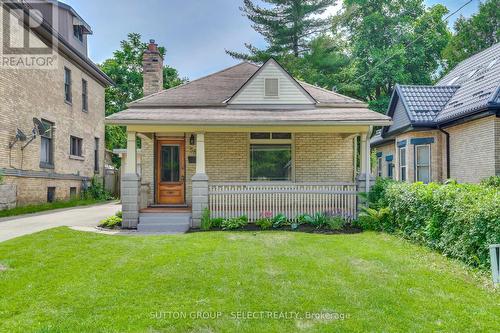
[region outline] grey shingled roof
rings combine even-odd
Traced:
[[[449,73],[438,82],[437,86],[445,86],[451,84],[456,85],[460,85],[460,88],[443,109],[435,120],[441,122],[452,120],[477,111],[489,105],[498,104],[496,100],[496,94],[500,85],[500,42],[489,48],[465,60],[458,65]]]
[[[146,97],[129,104],[131,108],[140,108],[154,106],[160,106],[164,107],[173,106],[193,107],[208,106],[220,106],[238,91],[260,67],[260,66],[247,62],[242,63],[207,76],[187,83]],[[362,107],[365,106],[364,102],[302,82],[298,83],[321,105],[330,106],[333,104],[345,104]]]
[[[458,86],[422,86],[402,85],[398,85],[396,87],[408,113],[408,115],[412,123],[420,123],[433,122],[439,113],[453,96],[459,88]]]
[[[213,107],[191,108],[171,107],[169,108],[148,108],[144,109],[136,108],[132,108],[112,115],[106,118],[108,123],[116,123],[120,124],[135,123],[155,123],[162,122],[170,124],[196,124],[217,125],[229,124],[242,125],[293,124],[311,124],[326,125],[330,122],[352,123],[361,123],[372,124],[372,122],[382,122],[384,126],[390,122],[390,118],[379,113],[363,108],[313,108],[300,110],[294,109],[239,109],[223,107]]]

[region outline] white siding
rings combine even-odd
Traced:
[[[290,76],[273,61],[271,61],[264,65],[264,66],[251,80],[233,99],[229,104],[313,104],[313,102],[304,90],[298,86]],[[265,97],[265,78],[273,78],[279,80],[279,97]]]

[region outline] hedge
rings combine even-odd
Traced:
[[[410,184],[379,180],[369,195],[371,209],[375,214],[366,214],[360,217],[360,223],[363,228],[400,234],[406,238],[424,245],[441,252],[447,256],[461,260],[473,267],[488,268],[490,264],[489,253],[489,245],[500,243],[500,189],[497,181],[489,181],[479,185],[473,184],[457,184],[453,182],[444,185],[436,184],[425,185],[421,183]]]

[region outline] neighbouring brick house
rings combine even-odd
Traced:
[[[47,0],[48,1],[11,1],[2,3],[2,10],[16,16],[19,29],[30,37],[30,43],[34,43],[50,49],[54,54],[54,65],[49,68],[21,68],[0,66],[0,172],[4,175],[5,183],[17,185],[17,201],[18,205],[68,199],[79,194],[83,181],[102,174],[104,163],[104,144],[105,87],[113,83],[87,56],[87,35],[93,33],[86,22],[70,7],[60,2]],[[44,124],[46,131],[35,136],[31,142],[34,126],[33,118],[37,118]],[[45,19],[32,27],[29,23],[37,9]],[[45,17],[51,17],[51,22],[46,21]]]
[[[454,179],[460,182],[476,183],[489,176],[500,175],[500,42],[461,62],[434,86],[397,85],[392,97],[387,115],[393,118],[393,124],[382,129],[371,139],[371,144],[377,155],[376,175],[411,182],[420,181],[425,183],[434,182],[442,182],[448,179]]]
[[[334,211],[347,215],[356,213],[356,195],[358,190],[365,191],[370,185],[370,170],[366,167],[370,152],[369,139],[373,126],[391,125],[390,118],[367,109],[367,105],[359,101],[294,79],[273,58],[261,66],[244,62],[208,76],[168,90],[162,90],[161,64],[162,60],[156,45],[152,40],[144,57],[145,97],[130,104],[128,109],[108,117],[106,123],[127,126],[128,150],[121,153],[125,157],[122,190],[124,227],[140,229],[146,231],[161,231],[162,224],[179,223],[180,217],[161,217],[162,213],[180,214],[194,226],[198,226],[203,208],[210,208],[212,216],[229,217],[246,214],[252,221],[264,211],[271,211],[295,217],[298,213]],[[140,164],[136,144],[137,136],[141,139]],[[358,153],[361,157],[361,170],[358,175],[356,164]]]

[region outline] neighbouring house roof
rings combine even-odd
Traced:
[[[394,119],[394,124],[382,130],[381,139],[394,132],[417,127],[426,127],[433,128],[447,124],[453,121],[474,115],[479,112],[491,110],[498,110],[500,103],[498,96],[500,89],[500,42],[469,58],[460,63],[434,86],[402,85],[396,85],[389,107],[387,115]]]
[[[107,123],[120,124],[210,124],[214,125],[219,124],[249,125],[256,124],[312,124],[316,125],[339,124],[384,125],[390,124],[390,118],[386,116],[368,109],[366,104],[358,100],[302,82],[297,81],[284,72],[282,78],[294,84],[293,92],[307,97],[308,104],[277,104],[272,101],[249,105],[231,102],[231,98],[243,90],[258,73],[260,66],[247,62],[244,62],[207,76],[190,82],[143,98],[129,104],[128,109],[110,116],[106,118]],[[281,67],[274,59],[270,59],[264,66],[269,63]]]

